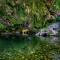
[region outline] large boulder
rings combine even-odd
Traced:
[[[58,22],[56,23],[54,23],[45,28],[41,29],[40,30],[40,31],[36,33],[36,36],[40,36],[43,35],[41,36],[53,35],[57,35],[59,30],[60,30],[60,23]]]

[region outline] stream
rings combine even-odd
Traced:
[[[0,59],[5,60],[15,60],[15,58],[19,60],[18,58],[21,57],[20,58],[20,60],[24,60],[22,59],[23,57],[21,56],[25,56],[24,57],[25,60],[27,56],[27,60],[29,59],[28,56],[30,56],[32,53],[32,56],[34,52],[35,55],[36,53],[39,58],[38,60],[40,60],[40,55],[41,56],[46,56],[47,53],[48,59],[55,60],[60,60],[60,37],[56,37],[52,36],[48,37],[44,37],[40,36],[39,38],[35,36],[29,36],[27,37],[18,37],[6,38],[0,37]],[[46,60],[45,59],[44,57],[42,58],[41,59],[42,59]],[[32,57],[31,60],[34,60],[32,58],[33,58],[35,57]],[[36,59],[37,59],[37,57],[35,58]],[[19,56],[19,57],[18,57],[18,56]]]

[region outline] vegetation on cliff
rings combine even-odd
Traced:
[[[4,22],[2,23],[0,23],[1,24],[0,28],[2,28],[7,27],[8,23],[13,26],[16,27],[13,25],[17,24],[15,25],[20,24],[21,25],[22,23],[22,26],[25,22],[29,22],[27,23],[30,24],[31,27],[30,28],[32,27],[34,30],[34,28],[38,29],[46,26],[50,24],[51,23],[56,21],[56,16],[57,10],[60,10],[58,7],[59,7],[59,2],[58,4],[59,0],[58,1],[57,3],[55,0],[37,0],[39,1],[35,0],[29,0],[31,1],[27,0],[0,0],[0,16],[1,18]],[[5,26],[4,23],[5,22],[6,22]]]

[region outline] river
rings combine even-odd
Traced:
[[[30,60],[28,59],[33,60],[60,60],[60,37],[56,37],[52,36],[48,37],[44,37],[40,36],[42,37],[30,36],[28,37],[11,37],[13,38],[9,37],[11,38],[6,38],[0,37],[0,59],[3,60]]]

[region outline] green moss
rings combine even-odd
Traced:
[[[7,26],[4,26],[4,25],[0,23],[0,29],[3,29]]]

